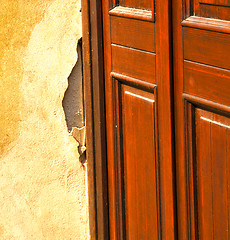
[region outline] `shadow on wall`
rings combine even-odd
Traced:
[[[76,127],[80,128],[84,127],[84,117],[83,88],[82,67],[82,39],[80,39],[77,47],[78,59],[68,79],[68,87],[65,93],[62,104],[65,114],[68,130],[70,133],[74,127]]]
[[[80,160],[83,165],[86,161],[85,150],[86,150],[85,145],[85,128],[84,105],[84,96],[82,66],[82,37],[78,42],[77,51],[78,55],[78,59],[68,79],[68,87],[65,93],[62,103],[65,115],[67,125],[69,133],[78,141],[79,145],[78,149],[80,156]]]

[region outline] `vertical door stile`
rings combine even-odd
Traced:
[[[178,234],[178,239],[207,240],[229,239],[228,173],[230,157],[227,153],[230,146],[227,141],[229,137],[230,121],[230,60],[229,56],[230,48],[230,2],[223,0],[197,0],[191,1],[173,0],[173,53],[174,75],[174,85],[175,135],[175,143],[177,190]]]
[[[103,10],[104,62],[106,113],[107,147],[110,236],[111,239],[118,240],[128,239],[132,240],[139,239],[168,239],[173,240],[175,236],[175,200],[172,133],[172,102],[171,47],[171,17],[170,12],[171,4],[169,0],[165,0],[163,5],[159,0],[122,0],[118,1],[102,0]]]

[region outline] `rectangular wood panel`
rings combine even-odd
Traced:
[[[155,54],[151,53],[148,53],[140,50],[136,50],[112,44],[112,71],[145,81],[151,83],[155,83]]]
[[[142,9],[146,9],[151,10],[153,6],[153,0],[119,0],[119,5],[121,6],[133,8]]]
[[[198,29],[183,27],[184,43],[184,57],[185,59],[210,65],[215,66],[222,68],[230,69],[230,35],[222,33],[214,32]]]
[[[121,17],[113,16],[111,16],[111,37],[112,43],[118,44],[135,48],[152,52],[156,51],[155,50],[155,43],[154,28],[154,24],[153,22],[149,22],[133,19]],[[140,29],[142,30],[142,34],[140,34]],[[142,40],[144,39],[145,41]]]
[[[230,7],[230,1],[228,0],[197,0],[200,2],[198,3],[203,3],[212,5],[217,6],[223,6]]]
[[[153,239],[158,239],[158,216],[157,193],[157,167],[155,129],[155,99],[154,94],[146,92],[130,87],[123,85],[121,97],[122,105],[122,121],[123,129],[122,133],[123,137],[124,163],[124,174],[125,196],[126,232],[128,240]]]
[[[109,11],[109,15],[114,16],[118,16],[133,19],[143,20],[153,22],[154,20],[154,15],[152,11],[148,10],[144,10],[132,8],[129,8],[121,6],[116,6]]]
[[[196,16],[198,16],[208,18],[218,19],[227,20],[229,21],[230,19],[230,2],[227,0],[195,0],[194,3],[194,11]]]
[[[214,67],[207,66],[202,64],[195,63],[184,60],[184,92],[193,95],[226,105],[230,105],[230,90],[229,86],[230,82],[230,71]]]
[[[199,239],[203,240],[224,239],[230,239],[229,226],[229,217],[230,213],[229,204],[230,200],[229,196],[230,172],[230,119],[226,117],[218,115],[214,113],[199,109],[197,109],[195,114],[196,134],[196,144],[197,188],[196,190],[197,194],[197,205],[198,227]]]

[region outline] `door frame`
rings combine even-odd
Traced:
[[[84,90],[85,115],[86,121],[86,143],[87,149],[86,153],[87,161],[88,187],[89,220],[90,236],[92,240],[109,240],[109,234],[108,209],[107,178],[106,142],[105,108],[104,87],[103,58],[103,45],[102,22],[102,12],[101,1],[95,0],[81,0],[82,8],[82,27],[83,49],[83,68]]]

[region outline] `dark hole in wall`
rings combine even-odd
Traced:
[[[72,128],[75,127],[81,128],[85,125],[84,120],[84,114],[83,87],[82,66],[82,40],[80,39],[77,47],[78,59],[68,79],[68,87],[65,93],[62,104],[65,114],[67,125],[69,132],[71,132]]]

